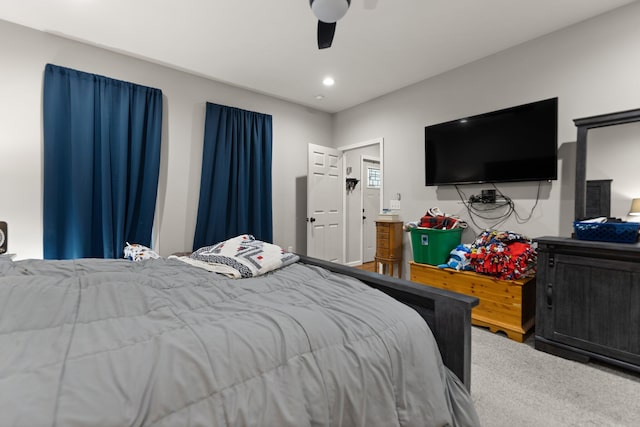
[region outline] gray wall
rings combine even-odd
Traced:
[[[559,97],[559,179],[541,187],[541,198],[529,222],[521,223],[512,219],[499,228],[524,233],[532,237],[547,235],[570,235],[572,230],[574,188],[576,127],[571,119],[629,109],[640,108],[640,3],[634,4],[480,60],[337,114],[334,121],[334,141],[340,145],[379,136],[384,137],[385,196],[384,203],[387,208],[391,194],[402,193],[402,220],[419,219],[428,208],[436,206],[445,212],[470,219],[453,186],[428,187],[424,186],[424,126],[552,97]],[[501,191],[512,198],[521,217],[527,217],[534,205],[538,186],[534,183],[497,184]],[[463,234],[463,241],[470,242],[481,229],[490,226],[490,222],[476,219],[477,224]],[[632,170],[617,168],[619,163],[606,160],[604,167],[625,175],[636,173]],[[478,193],[489,185],[470,185],[461,187],[467,196]],[[412,259],[408,236],[405,236],[405,259]],[[636,178],[635,197],[640,196],[640,182]],[[625,148],[617,148],[616,154],[624,157]]]
[[[153,247],[163,255],[192,248],[198,202],[204,125],[205,103],[209,101],[273,115],[273,196],[274,242],[286,248],[290,246],[297,250],[294,224],[296,220],[296,178],[306,175],[307,143],[331,145],[331,118],[328,114],[154,64],[6,22],[0,20],[0,140],[3,177],[0,181],[0,219],[9,222],[9,251],[17,254],[18,258],[42,258],[42,119],[41,115],[43,70],[47,62],[162,89],[164,96],[164,123],[155,243]]]

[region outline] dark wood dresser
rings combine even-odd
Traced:
[[[592,358],[635,371],[640,373],[640,245],[636,243],[615,243],[588,241],[557,237],[543,237],[535,239],[538,244],[535,343],[536,349],[575,360],[586,361]]]

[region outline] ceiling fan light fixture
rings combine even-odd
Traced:
[[[332,23],[336,22],[346,14],[350,4],[350,0],[310,0],[310,6],[315,16],[321,21],[327,23]]]

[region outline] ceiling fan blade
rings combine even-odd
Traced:
[[[323,49],[331,47],[335,32],[336,27],[336,23],[326,23],[318,20],[317,39],[318,37],[318,48]]]

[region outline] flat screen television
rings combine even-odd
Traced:
[[[425,182],[427,186],[454,184],[488,183],[503,182],[557,180],[557,112],[558,98],[553,98],[425,127]]]

